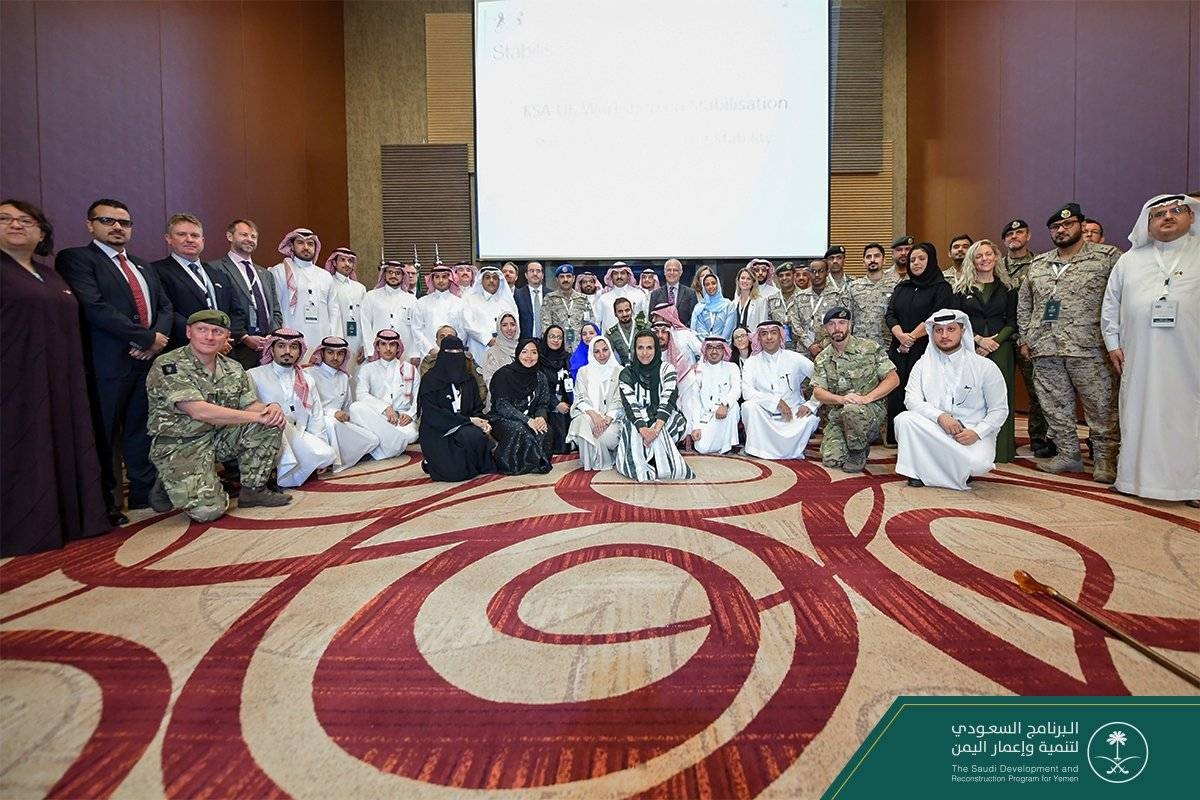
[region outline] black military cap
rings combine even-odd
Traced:
[[[1003,228],[1001,236],[1002,239],[1010,233],[1022,229],[1029,229],[1028,223],[1022,219],[1018,218],[1010,221]]]
[[[897,247],[914,245],[916,239],[911,235],[906,234],[896,238],[891,245],[893,249]]]
[[[1080,206],[1076,203],[1072,202],[1064,205],[1053,213],[1048,219],[1046,223],[1047,227],[1072,217],[1078,217],[1081,221],[1085,218]]]
[[[836,245],[828,248],[824,255],[824,258],[828,258],[834,255],[845,255],[846,253],[845,247],[840,245]]]
[[[823,318],[823,324],[827,324],[834,320],[841,319],[849,321],[852,319],[850,311],[844,307],[840,306],[835,306],[827,311]]]

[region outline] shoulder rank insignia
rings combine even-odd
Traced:
[[[177,366],[173,363],[168,363],[160,366],[164,375],[172,375],[177,374]]]

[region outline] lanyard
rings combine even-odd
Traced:
[[[1153,247],[1155,259],[1160,273],[1163,277],[1163,293],[1159,300],[1166,300],[1169,294],[1172,277],[1183,274],[1183,269],[1179,266],[1184,254],[1183,252],[1184,248],[1181,247],[1173,260],[1168,267],[1159,248]]]

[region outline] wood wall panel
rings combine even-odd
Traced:
[[[881,171],[877,173],[835,174],[831,176],[830,243],[843,245],[847,250],[845,268],[849,274],[862,275],[865,271],[860,255],[865,244],[874,241],[888,245],[892,239],[893,211],[891,203],[894,178],[893,164],[894,142],[884,141],[881,148]]]
[[[274,262],[273,243],[294,226],[311,224],[328,241],[345,241],[348,235],[342,10],[340,2],[46,2],[2,4],[3,157],[0,190],[39,201],[56,224],[59,247],[87,242],[83,216],[90,201],[108,195],[129,203],[136,225],[131,250],[155,258],[164,251],[161,235],[167,214],[185,209],[199,215],[207,227],[206,258],[225,251],[224,227],[233,216],[253,217],[260,225],[262,261]]]
[[[1125,247],[1128,229],[1146,198],[1159,191],[1178,190],[1200,150],[1200,130],[1189,124],[1200,104],[1200,93],[1187,86],[1187,67],[1200,61],[1199,15],[1197,2],[949,2],[909,1],[908,118],[908,206],[912,233],[944,246],[949,236],[965,230],[975,236],[995,237],[1000,226],[1014,216],[1031,221],[1034,249],[1045,250],[1051,245],[1042,221],[1060,204],[1073,200],[1106,225],[1109,241]],[[1164,80],[1166,64],[1178,66],[1177,80]]]
[[[473,173],[475,168],[474,155],[474,134],[473,31],[471,14],[427,14],[425,43],[427,71],[426,96],[428,118],[427,125],[427,138],[429,143],[465,143],[468,148],[468,169]]]
[[[875,4],[846,4],[836,3],[830,10],[832,72],[830,90],[832,100],[830,142],[831,149],[830,164],[834,172],[878,173],[882,171],[883,111],[883,75],[880,66],[883,56],[883,7]]]
[[[29,142],[36,142],[38,137],[37,77],[35,51],[36,34],[34,4],[26,1],[0,2],[0,74],[5,78],[0,94],[0,196],[25,199],[38,205],[42,204],[41,187],[40,152],[24,145]]]
[[[447,264],[472,260],[471,203],[466,144],[433,145],[386,145],[381,153],[383,199],[383,230],[386,252],[409,261],[415,245],[423,265],[422,275],[435,264],[435,252]]]

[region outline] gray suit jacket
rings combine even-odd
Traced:
[[[698,301],[697,295],[692,289],[681,282],[678,288],[675,305],[682,323],[686,326],[690,326],[692,313]],[[667,302],[667,288],[665,284],[660,288],[653,291],[650,296],[649,307],[651,311],[656,305]]]
[[[247,283],[244,271],[226,255],[220,259],[208,262],[208,266],[222,271],[227,274],[234,289],[235,302],[245,310],[247,322],[255,316],[255,303]],[[262,285],[271,320],[258,324],[259,332],[264,335],[282,326],[283,319],[274,278],[269,270],[251,262]]]

